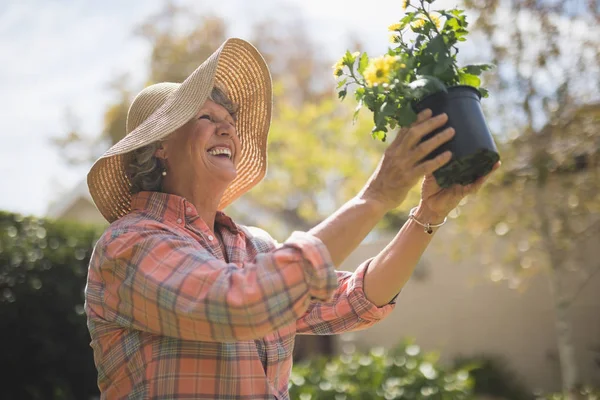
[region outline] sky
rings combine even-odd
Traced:
[[[150,48],[143,40],[132,34],[133,28],[149,16],[159,11],[164,4],[162,0],[78,0],[3,0],[0,4],[0,86],[4,95],[0,99],[0,210],[43,216],[46,212],[50,202],[58,199],[84,179],[89,166],[76,167],[68,166],[60,159],[58,152],[49,140],[67,131],[67,111],[74,115],[82,132],[92,135],[100,133],[104,108],[113,99],[107,85],[115,75],[128,72],[132,80],[144,78]],[[252,21],[268,13],[272,15],[285,8],[294,7],[303,15],[315,40],[325,43],[333,61],[345,50],[347,37],[351,31],[368,41],[379,41],[385,46],[388,25],[402,15],[398,0],[379,0],[381,8],[365,8],[363,2],[343,0],[251,0],[190,1],[178,0],[178,4],[191,4],[201,13],[211,13],[224,17],[228,24],[230,36],[246,38]],[[382,8],[399,10],[386,20],[379,15]],[[383,21],[376,24],[361,24],[365,17],[367,21]]]

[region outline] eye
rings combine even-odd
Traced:
[[[198,117],[199,121],[201,119],[206,119],[212,122],[213,120],[211,116],[207,114],[205,114]]]

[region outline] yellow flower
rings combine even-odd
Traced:
[[[423,28],[424,26],[428,21],[426,18],[420,18],[416,20],[414,20],[411,24],[411,28],[412,26],[413,30]],[[430,15],[431,21],[433,21],[438,30],[441,28],[441,21],[439,17],[435,15]]]
[[[396,62],[396,57],[388,55],[372,59],[369,63],[363,74],[365,79],[368,86],[373,86],[374,84],[378,84],[389,83],[390,79],[390,70],[395,66]]]
[[[416,20],[411,23],[411,27],[414,29],[418,29],[422,28],[425,24],[426,20],[421,18]]]
[[[403,0],[402,3],[402,9],[405,10],[406,10],[410,2],[410,0]]]
[[[392,33],[389,35],[389,39],[390,43],[398,43],[400,38],[396,33]]]
[[[400,29],[401,24],[400,23],[396,23],[389,26],[388,29],[390,32],[397,31]]]
[[[335,77],[337,77],[341,76],[344,65],[343,60],[341,59],[335,63],[332,67],[334,71],[333,73]]]

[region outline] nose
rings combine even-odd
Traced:
[[[234,126],[228,122],[224,121],[223,121],[218,128],[217,132],[219,136],[232,136],[236,135],[236,130]]]

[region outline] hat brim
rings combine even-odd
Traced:
[[[95,162],[87,176],[87,180],[90,193],[98,209],[108,222],[112,222],[130,212],[131,196],[130,192],[131,184],[126,173],[127,153],[164,138],[193,118],[209,96],[214,85],[218,84],[227,91],[231,100],[239,105],[236,125],[241,144],[241,156],[237,169],[238,173],[236,179],[229,185],[220,202],[219,209],[223,209],[240,196],[256,185],[265,176],[267,164],[267,137],[271,120],[272,104],[272,90],[271,77],[265,61],[256,48],[242,39],[233,38],[228,40],[191,74],[166,100],[158,109]]]

